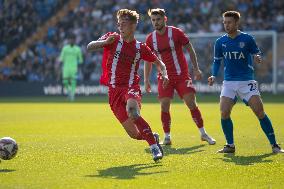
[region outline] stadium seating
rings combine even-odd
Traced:
[[[239,10],[243,18],[242,29],[247,31],[254,30],[275,30],[279,32],[284,32],[284,15],[283,11],[284,1],[252,0],[254,1],[218,0],[209,1],[187,0],[153,0],[145,0],[141,1],[135,0],[123,0],[119,1],[107,0],[101,1],[83,0],[74,8],[62,17],[58,17],[53,24],[46,24],[60,12],[69,1],[58,0],[38,1],[30,1],[26,0],[20,1],[13,0],[9,1],[0,1],[0,24],[6,28],[1,31],[0,48],[0,80],[50,81],[60,81],[61,74],[58,59],[61,47],[67,42],[67,36],[72,33],[76,35],[76,43],[80,45],[83,51],[84,57],[84,63],[79,76],[79,80],[86,81],[98,81],[101,66],[97,66],[101,59],[101,53],[86,53],[86,44],[92,40],[98,39],[100,36],[108,31],[116,31],[115,25],[116,19],[113,13],[120,8],[128,8],[137,10],[140,14],[140,19],[137,34],[144,34],[149,33],[152,29],[150,21],[147,15],[147,9],[156,7],[165,8],[168,16],[168,24],[178,26],[188,33],[219,32],[224,30],[220,19],[222,12],[229,9]],[[19,51],[14,50],[24,44],[25,46]]]

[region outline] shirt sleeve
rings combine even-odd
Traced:
[[[188,44],[189,42],[189,38],[181,29],[177,28],[176,31],[179,43],[183,45],[181,46],[184,46]]]
[[[219,69],[221,64],[221,62],[223,58],[221,46],[221,44],[219,40],[216,40],[214,47],[214,59],[212,67],[212,75],[216,77],[218,74]]]
[[[142,60],[150,62],[154,62],[158,59],[157,57],[146,44],[142,43],[141,46],[141,59],[144,59]]]
[[[258,47],[254,38],[255,37],[250,36],[249,41],[249,50],[251,54],[259,54],[260,53],[260,49]]]
[[[105,40],[112,34],[116,34],[117,36],[116,40],[118,40],[119,36],[116,32],[109,32],[100,37],[97,41]],[[103,47],[107,49],[114,44],[115,42],[114,43],[107,45],[106,45]]]
[[[223,59],[222,46],[221,41],[220,40],[216,40],[214,47],[214,59]]]
[[[109,37],[108,36],[112,34],[112,32],[109,32],[101,36],[98,40],[98,41],[105,40]]]
[[[152,36],[150,33],[146,38],[146,44],[153,52],[154,48],[153,47]]]

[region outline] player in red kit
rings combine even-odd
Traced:
[[[196,97],[195,95],[196,91],[192,83],[192,80],[189,74],[187,61],[183,52],[183,47],[186,48],[189,53],[193,68],[195,79],[200,80],[202,75],[202,74],[199,68],[195,52],[193,47],[185,33],[181,29],[171,26],[166,25],[167,18],[164,9],[156,8],[158,9],[151,9],[147,12],[151,19],[152,24],[155,30],[147,36],[146,43],[157,56],[165,63],[170,82],[166,88],[161,87],[163,81],[161,75],[158,76],[158,96],[161,106],[161,119],[165,136],[163,143],[165,145],[171,145],[172,142],[170,132],[171,127],[170,104],[174,94],[175,89],[181,98],[190,110],[193,119],[199,129],[201,136],[201,140],[206,141],[212,145],[216,143],[215,139],[214,139],[207,134],[204,128],[202,117],[196,102]],[[145,63],[144,79],[146,92],[150,92],[151,88],[149,80],[149,76],[151,71],[151,64]]]
[[[103,71],[101,79],[101,83],[107,85],[109,88],[109,102],[111,109],[130,137],[139,140],[146,140],[148,143],[153,156],[154,161],[162,159],[163,155],[162,147],[159,144],[159,134],[153,134],[149,124],[140,116],[141,100],[141,92],[139,84],[139,76],[137,72],[140,60],[144,60],[151,63],[156,64],[158,69],[161,73],[163,78],[163,86],[165,87],[169,83],[166,69],[164,63],[159,60],[156,55],[154,55],[146,44],[140,42],[135,39],[134,34],[138,22],[139,16],[134,10],[122,9],[117,12],[118,23],[117,23],[120,34],[110,32],[102,36],[99,40],[90,42],[86,48],[90,51],[101,48],[105,49],[104,50],[102,67]]]

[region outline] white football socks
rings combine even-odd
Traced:
[[[170,133],[165,133],[165,138],[170,138],[171,137]]]
[[[201,135],[205,135],[206,133],[205,128],[203,127],[201,128],[199,128],[200,133]]]

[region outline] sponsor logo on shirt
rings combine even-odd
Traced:
[[[245,43],[244,42],[240,42],[239,45],[240,48],[244,48],[245,47]]]
[[[241,59],[245,59],[245,57],[243,53],[244,52],[240,52],[234,51],[232,52],[223,52],[223,57],[224,55],[225,59],[237,59],[235,60],[239,59],[237,60]]]

